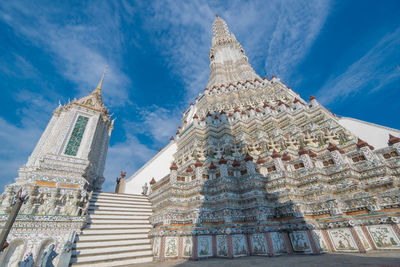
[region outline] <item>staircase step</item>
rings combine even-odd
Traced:
[[[143,210],[127,211],[122,211],[104,210],[88,210],[88,214],[100,214],[117,215],[151,215],[152,213],[151,211],[147,210]]]
[[[147,201],[146,202],[132,201],[121,201],[115,200],[117,201],[94,200],[90,200],[90,205],[112,206],[121,206],[125,207],[136,206],[146,206],[144,207],[150,206],[151,208],[151,203]]]
[[[148,214],[142,215],[139,213],[137,214],[122,215],[110,214],[90,214],[89,217],[92,220],[96,219],[109,220],[116,219],[121,220],[131,220],[144,219],[148,219],[149,217],[149,215]]]
[[[107,261],[100,262],[102,261],[91,263],[74,263],[71,265],[72,267],[76,266],[83,267],[111,267],[124,266],[128,266],[132,264],[136,264],[149,262],[153,261],[153,257],[151,255],[150,257],[146,256],[143,256],[139,257],[134,257],[117,260]]]
[[[147,238],[137,239],[117,240],[110,240],[106,242],[102,241],[78,241],[74,244],[74,248],[77,250],[88,248],[95,248],[108,247],[127,246],[131,246],[145,244],[150,244],[150,240],[146,237]]]
[[[100,199],[121,199],[126,200],[130,199],[137,200],[148,200],[148,198],[147,196],[139,195],[119,194],[102,193],[100,194],[93,194],[92,197]]]
[[[149,199],[141,199],[125,198],[117,197],[103,196],[105,197],[97,196],[93,196],[90,200],[90,201],[107,202],[118,202],[139,203],[150,203]]]
[[[151,207],[145,207],[141,206],[135,207],[121,207],[97,206],[91,206],[93,205],[89,206],[89,210],[96,210],[113,211],[119,211],[126,212],[133,211],[131,212],[140,211],[152,211]]]
[[[119,260],[124,258],[128,258],[144,256],[152,257],[152,250],[136,251],[132,250],[134,251],[126,251],[119,253],[105,253],[98,255],[79,255],[77,258],[74,254],[71,258],[71,263],[90,263],[92,264],[97,261],[108,261]]]
[[[150,224],[148,219],[126,219],[122,220],[112,219],[89,219],[88,221],[88,225],[102,224],[113,225],[125,224],[126,225],[145,224]]]
[[[135,245],[127,245],[115,247],[107,247],[99,248],[95,247],[91,248],[87,248],[79,250],[80,251],[74,250],[72,251],[72,255],[77,255],[81,256],[101,254],[117,253],[121,253],[125,251],[138,251],[151,250],[151,244],[139,244]]]
[[[120,235],[84,235],[82,234],[78,236],[76,240],[83,241],[107,241],[111,240],[116,241],[124,240],[143,239],[148,238],[148,234],[147,232],[143,233],[144,232],[140,233],[132,233]]]
[[[119,196],[136,197],[141,197],[146,198],[149,196],[145,196],[141,194],[132,194],[120,193],[104,192],[93,192],[93,195],[104,195]]]
[[[147,222],[148,223],[138,224],[88,224],[86,228],[84,228],[89,230],[92,229],[125,229],[129,228],[136,229],[147,229],[151,228],[151,225]]]
[[[85,229],[82,231],[82,235],[101,235],[114,234],[116,235],[121,234],[119,235],[127,234],[146,233],[151,229],[151,228],[150,224],[149,226],[143,228],[135,229],[122,229],[124,230],[118,229]]]

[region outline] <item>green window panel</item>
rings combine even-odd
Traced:
[[[88,118],[83,116],[78,116],[78,118],[75,125],[65,151],[64,153],[67,155],[76,156],[86,127],[88,120]]]

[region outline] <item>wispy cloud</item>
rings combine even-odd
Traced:
[[[171,136],[174,136],[178,126],[180,122],[181,115],[177,108],[171,110],[153,105],[155,106],[144,108],[137,108],[136,111],[138,115],[138,120],[134,122],[125,120],[124,126],[129,133],[140,134],[144,134],[149,137],[158,145],[164,145],[168,143]]]
[[[0,138],[1,142],[0,151],[0,184],[4,185],[15,181],[13,179],[17,177],[17,169],[24,164],[39,138],[41,133],[41,129],[32,125],[18,127],[0,118]]]
[[[19,103],[19,107],[16,110],[17,115],[19,115],[21,119],[21,123],[22,127],[29,128],[35,128],[44,129],[47,123],[51,116],[53,111],[58,105],[56,101],[54,96],[39,94],[41,93],[35,93],[24,89],[15,93],[15,100]]]
[[[265,63],[265,68],[267,72],[275,75],[284,80],[289,79],[290,75],[294,71],[296,66],[302,61],[309,51],[314,41],[320,32],[328,16],[330,5],[329,1],[324,1],[317,0],[313,1],[284,1],[282,2],[274,19],[276,22],[268,47],[267,57]]]
[[[15,111],[16,113],[21,119],[18,124],[14,124],[0,117],[0,184],[5,184],[13,182],[13,179],[17,177],[17,172],[18,168],[24,165],[39,139],[40,136],[51,116],[53,110],[58,104],[49,96],[45,96],[41,94],[35,93],[25,90],[21,90],[15,93],[15,99],[18,103],[18,107]]]
[[[105,65],[110,65],[110,70],[103,86],[110,88],[118,88],[118,90],[106,90],[104,94],[110,106],[123,106],[126,102],[130,80],[121,70],[119,56],[115,52],[122,47],[122,37],[119,32],[120,18],[118,12],[111,12],[112,8],[107,8],[105,1],[97,5],[83,6],[81,11],[86,15],[86,20],[82,19],[78,21],[65,19],[65,10],[62,5],[58,7],[45,7],[33,2],[8,1],[3,3],[0,9],[0,20],[8,24],[15,32],[38,46],[48,50],[53,56],[53,64],[60,74],[66,79],[74,83],[79,91],[80,96],[85,95],[97,85]],[[54,18],[59,14],[63,23],[56,23]]]
[[[317,95],[320,102],[324,104],[328,104],[348,97],[361,92],[366,93],[376,91],[393,82],[400,79],[400,71],[397,66],[399,65],[400,59],[400,53],[398,53],[400,45],[400,27],[392,33],[386,35],[373,47],[363,56],[352,64],[343,72],[340,75],[330,78],[318,92]]]
[[[148,148],[148,147],[140,142],[134,135],[127,133],[127,138],[123,141],[117,143],[109,147],[107,158],[106,167],[104,175],[107,178],[103,186],[103,191],[113,192],[115,187],[115,178],[119,175],[121,170],[126,171],[128,175],[131,175],[139,168],[148,160],[156,154],[156,151]]]
[[[170,142],[170,136],[174,136],[181,117],[181,115],[177,108],[168,109],[160,107],[154,105],[150,107],[135,107],[135,111],[138,120],[134,121],[124,118],[116,122],[121,124],[126,136],[125,140],[117,143],[111,146],[108,152],[105,173],[106,180],[102,190],[107,191],[113,191],[115,186],[115,179],[121,170],[127,171],[128,177],[154,156],[156,155],[158,149],[163,147]],[[139,140],[138,136],[152,140],[145,142]]]

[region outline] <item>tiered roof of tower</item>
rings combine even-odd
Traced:
[[[100,113],[103,120],[108,123],[108,127],[112,130],[114,121],[112,119],[108,109],[104,104],[102,97],[102,89],[103,83],[105,76],[108,67],[106,66],[100,81],[96,88],[88,95],[79,99],[75,99],[66,104],[62,106],[60,105],[54,112],[57,114],[64,110],[68,110],[72,105],[76,105],[87,109],[96,111]]]

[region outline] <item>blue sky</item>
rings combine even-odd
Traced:
[[[115,178],[121,169],[126,170],[129,176],[156,153],[158,149],[166,145],[180,123],[181,113],[206,86],[209,72],[208,52],[211,45],[211,27],[216,13],[223,18],[244,48],[251,64],[261,77],[275,75],[306,99],[311,94],[334,113],[399,129],[400,91],[400,7],[400,1],[327,1],[321,0],[287,1],[87,1],[3,1],[0,7],[0,86],[2,94],[0,101],[0,185],[10,184],[17,175],[17,169],[25,163],[59,102],[64,103],[70,99],[87,95],[97,85],[105,65],[110,65],[103,87],[104,101],[116,118],[115,129],[112,134],[105,173],[104,191],[113,191]]]

